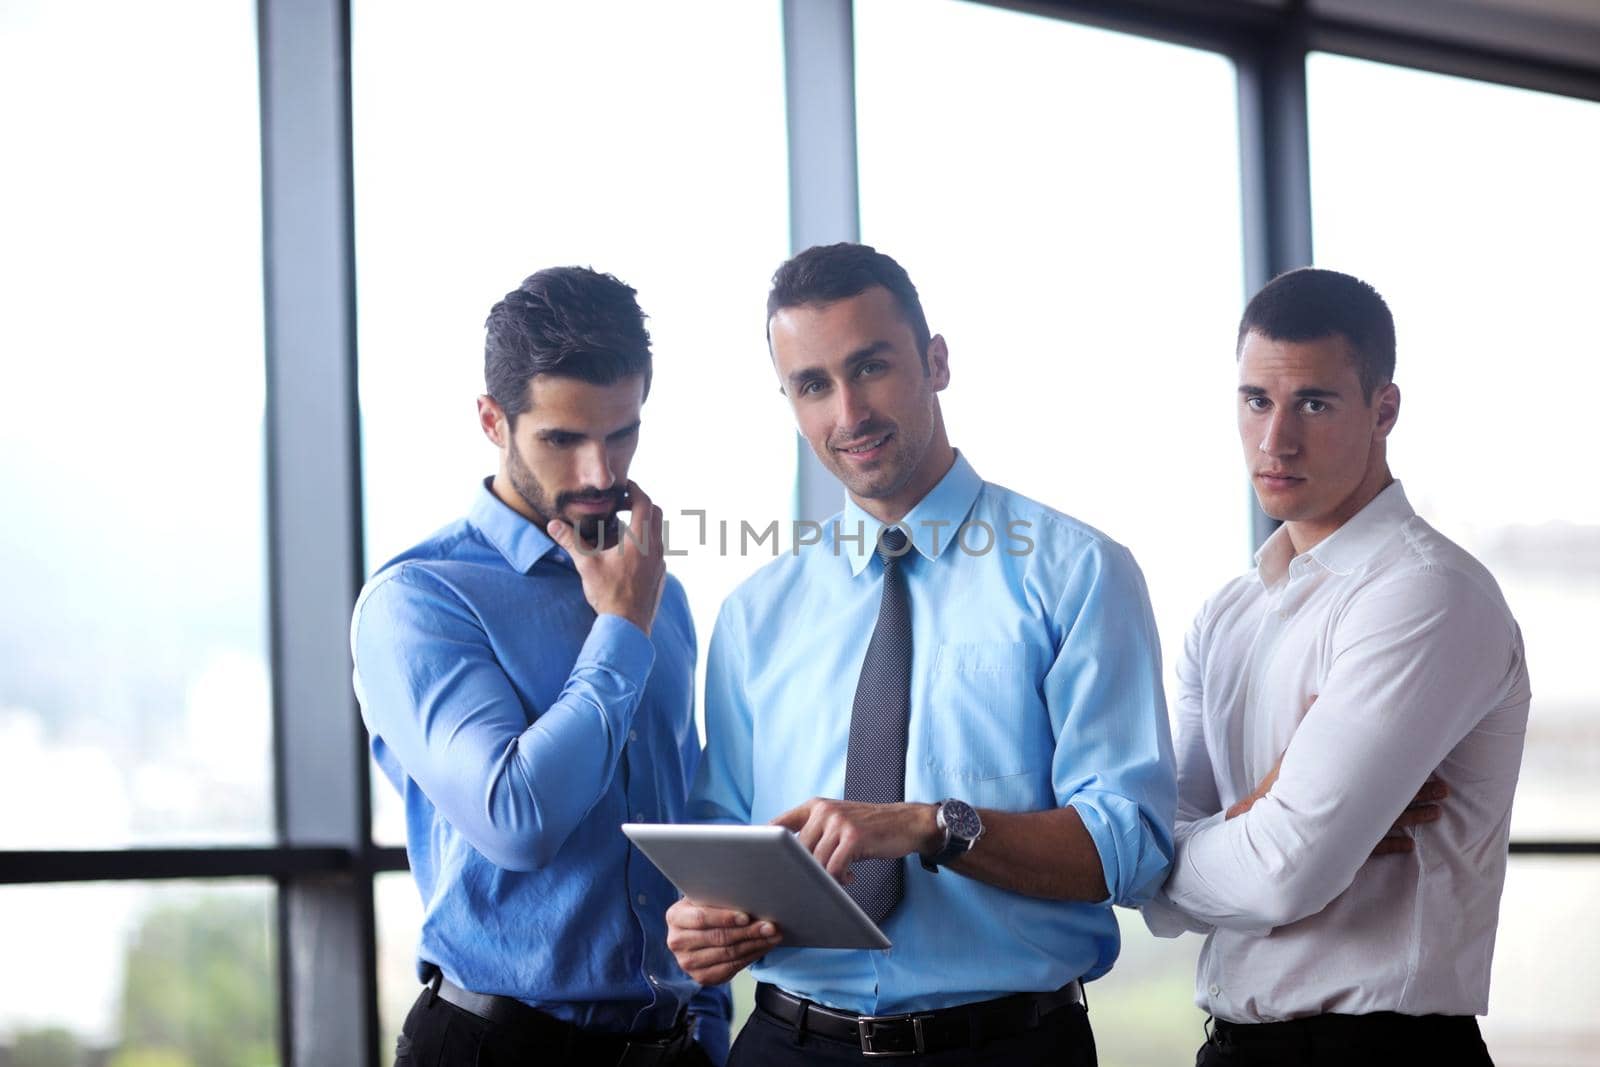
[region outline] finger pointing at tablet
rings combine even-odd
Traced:
[[[935,805],[926,803],[866,803],[815,797],[771,820],[795,833],[801,844],[840,882],[849,882],[849,865],[857,860],[873,858],[893,859],[919,852],[931,855],[944,839],[935,819]]]
[[[669,907],[666,914],[668,929],[667,945],[686,974],[703,986],[722,984],[781,942],[782,934],[773,923],[757,919],[743,912],[706,905],[684,898]]]

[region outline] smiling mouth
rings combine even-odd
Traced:
[[[835,449],[837,451],[853,455],[861,455],[872,452],[883,445],[893,436],[892,431],[879,437],[854,446]]]

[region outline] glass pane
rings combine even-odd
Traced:
[[[459,8],[442,20],[434,3],[361,1],[353,9],[356,202],[366,525],[370,568],[464,513],[480,477],[494,472],[496,455],[477,428],[473,400],[482,390],[483,323],[493,302],[539,267],[575,263],[607,270],[637,288],[653,336],[656,370],[634,475],[665,511],[672,528],[673,572],[685,583],[704,650],[720,600],[761,561],[720,550],[717,523],[788,521],[792,509],[795,433],[766,356],[762,314],[768,279],[787,251],[787,183],[780,6],[777,0],[695,0],[667,5],[640,0],[561,5],[504,0]],[[393,791],[378,780],[375,834],[388,842],[404,836]],[[682,511],[705,510],[711,535],[699,546],[697,521]]]
[[[1399,339],[1396,379],[1403,397],[1400,421],[1391,442],[1391,466],[1420,514],[1491,568],[1523,630],[1534,691],[1525,754],[1512,825],[1514,837],[1600,838],[1600,676],[1592,670],[1594,621],[1600,614],[1600,494],[1594,490],[1590,400],[1600,387],[1600,345],[1591,320],[1600,281],[1600,104],[1318,54],[1308,66],[1317,261],[1371,281],[1392,305]]]
[[[1507,874],[1493,967],[1488,1015],[1481,1022],[1488,1049],[1499,1067],[1592,1067],[1600,1044],[1600,1020],[1593,1008],[1600,1000],[1600,969],[1593,963],[1600,954],[1600,932],[1593,921],[1595,900],[1600,899],[1600,857],[1512,857]]]
[[[1039,17],[949,0],[863,0],[856,5],[862,225],[865,239],[900,260],[918,286],[931,324],[950,344],[952,384],[940,398],[952,439],[982,474],[1100,528],[1133,551],[1148,580],[1168,665],[1203,599],[1249,563],[1247,492],[1232,424],[1233,336],[1243,300],[1234,71],[1220,56]]]
[[[0,944],[5,946],[5,967],[0,969],[0,1062],[15,1067],[268,1067],[279,1062],[277,948],[274,889],[267,883],[229,881],[225,883],[99,883],[0,887]]]
[[[0,601],[0,810],[29,813],[0,823],[0,849],[97,848],[223,840],[252,844],[270,838],[270,693],[265,629],[262,424],[264,391],[255,5],[247,0],[188,0],[152,6],[93,0],[71,4],[10,0],[0,7],[0,99],[26,104],[0,108],[0,142],[12,164],[0,168],[0,381],[1,568],[7,589]]]
[[[1204,1041],[1205,1012],[1194,1006],[1196,964],[1203,939],[1196,935],[1164,940],[1151,935],[1137,912],[1119,907],[1116,911],[1123,940],[1121,953],[1110,973],[1086,989],[1100,1067],[1164,1067],[1193,1063],[1197,1051]]]
[[[374,887],[377,939],[377,970],[380,1024],[379,1044],[383,1062],[388,1062],[407,1013],[420,990],[417,968],[417,950],[423,913],[421,900],[410,871],[379,874],[375,879]]]

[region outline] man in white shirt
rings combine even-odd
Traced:
[[[1196,1000],[1214,1019],[1198,1065],[1447,1063],[1490,1064],[1474,1016],[1486,1013],[1491,959],[1530,693],[1520,632],[1489,572],[1415,514],[1388,468],[1384,445],[1399,412],[1393,319],[1378,292],[1349,275],[1307,268],[1279,276],[1249,302],[1238,334],[1238,424],[1248,470],[1263,511],[1283,523],[1257,553],[1255,569],[1227,584],[1203,606],[1188,636],[1179,669],[1179,801],[1176,860],[1164,890],[1143,912],[1157,935],[1204,932]]]

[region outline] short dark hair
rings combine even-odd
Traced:
[[[903,318],[913,331],[925,369],[931,334],[915,287],[904,268],[891,257],[865,244],[845,242],[808,248],[782,264],[774,274],[767,302],[767,323],[779,310],[798,306],[826,304],[855,296],[875,286],[882,286],[892,295]]]
[[[1393,317],[1381,295],[1369,283],[1336,271],[1307,267],[1280,274],[1251,298],[1241,319],[1236,345],[1236,358],[1251,331],[1276,341],[1305,342],[1339,335],[1346,341],[1357,370],[1366,400],[1369,404],[1376,389],[1392,379],[1395,367],[1396,339]]]
[[[636,301],[636,291],[612,275],[584,267],[568,266],[539,270],[493,306],[486,322],[485,369],[486,390],[512,421],[528,407],[528,383],[539,374],[549,374],[604,385],[642,374],[647,396],[653,371],[649,334],[644,325],[645,316]]]

